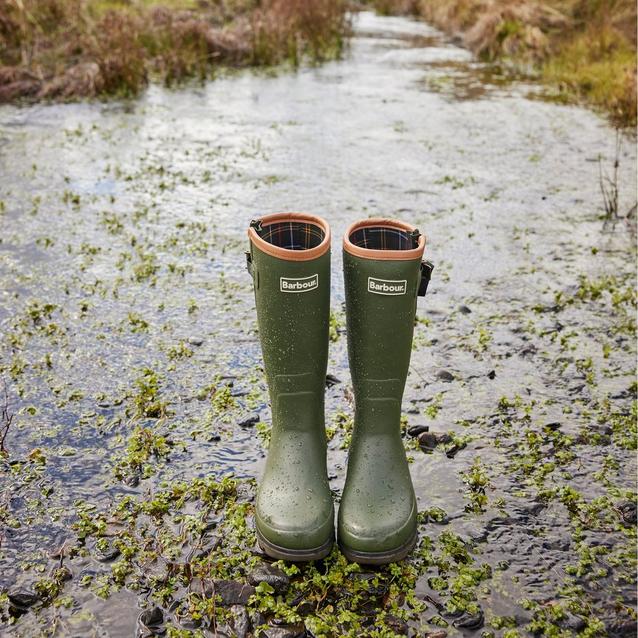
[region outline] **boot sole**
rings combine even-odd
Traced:
[[[265,539],[257,528],[255,528],[258,543],[261,549],[270,557],[281,560],[286,560],[294,562],[308,562],[325,558],[330,552],[334,543],[334,538],[329,538],[325,543],[318,547],[307,549],[290,549],[279,546]]]
[[[364,565],[382,565],[398,561],[404,559],[413,550],[417,543],[418,533],[415,531],[414,535],[405,543],[398,548],[381,552],[364,552],[355,550],[351,550],[339,543],[339,548],[349,561]]]

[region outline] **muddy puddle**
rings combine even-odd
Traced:
[[[355,34],[345,59],[319,67],[269,75],[242,73],[176,92],[154,86],[137,102],[0,108],[0,375],[7,391],[5,454],[0,462],[0,634],[11,636],[265,636],[416,635],[420,636],[631,635],[636,631],[635,546],[636,524],[635,238],[625,222],[603,223],[598,158],[609,173],[615,157],[615,133],[602,118],[586,110],[527,99],[528,84],[505,81],[423,23],[362,13],[355,18]],[[389,215],[414,223],[428,236],[427,255],[436,265],[428,296],[420,301],[414,348],[404,400],[406,443],[421,513],[420,548],[405,564],[372,572],[349,567],[336,551],[323,565],[296,568],[279,564],[280,581],[262,581],[253,574],[258,556],[250,523],[254,481],[262,470],[268,438],[269,416],[250,280],[245,268],[246,227],[253,216],[281,210],[305,210],[325,216],[333,228],[332,336],[326,413],[331,483],[337,497],[342,489],[352,407],[344,328],[340,236],[358,216]],[[619,155],[620,213],[633,206],[636,189],[635,142],[626,139]]]

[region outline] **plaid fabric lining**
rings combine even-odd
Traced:
[[[407,231],[396,228],[380,227],[370,226],[356,229],[349,237],[351,243],[356,246],[368,249],[383,250],[410,250],[418,247],[418,237]]]
[[[310,223],[295,221],[287,221],[273,223],[266,226],[257,231],[262,239],[271,244],[289,250],[306,250],[314,248],[320,245],[325,236],[325,232],[320,226]]]

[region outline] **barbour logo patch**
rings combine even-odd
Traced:
[[[404,295],[407,291],[407,280],[387,280],[368,277],[368,292],[384,295]]]
[[[294,293],[307,292],[318,288],[318,274],[316,274],[303,278],[290,278],[280,277],[280,292]]]

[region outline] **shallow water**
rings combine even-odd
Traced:
[[[531,616],[520,600],[553,601],[583,549],[573,537],[574,518],[561,498],[540,499],[541,488],[572,486],[587,500],[607,494],[617,509],[635,489],[635,438],[635,424],[613,425],[611,413],[626,416],[635,397],[635,295],[635,238],[623,220],[613,225],[602,222],[598,157],[610,171],[615,151],[615,134],[605,121],[591,111],[529,99],[533,84],[509,82],[423,23],[358,14],[351,48],[343,60],[287,74],[236,73],[201,86],[172,91],[154,85],[137,102],[0,108],[0,366],[14,418],[5,443],[8,453],[0,474],[0,589],[30,585],[56,562],[50,552],[76,537],[72,527],[80,500],[102,509],[122,494],[143,495],[169,481],[211,474],[259,477],[266,451],[254,428],[237,424],[255,411],[269,422],[250,279],[244,269],[245,232],[250,218],[278,210],[304,210],[325,216],[333,230],[332,306],[343,326],[340,238],[349,223],[361,216],[394,216],[416,224],[428,236],[427,256],[436,266],[427,297],[419,301],[419,318],[404,405],[409,423],[467,438],[467,446],[449,460],[441,446],[428,455],[409,442],[412,474],[421,509],[439,506],[448,514],[447,526],[423,525],[421,535],[437,535],[442,527],[460,535],[495,573],[479,599],[486,616],[514,616],[521,627]],[[133,636],[141,599],[127,588],[104,599],[78,585],[76,575],[97,561],[69,562],[74,577],[63,590],[75,600],[71,607],[24,614],[5,634],[30,636],[46,630],[57,635]],[[148,476],[123,482],[114,475],[132,426],[141,421],[131,406],[143,368],[155,370],[169,414],[160,426],[174,444],[169,457],[149,460]],[[611,635],[633,629],[611,626],[617,620],[630,622],[636,605],[633,564],[609,561],[608,575],[592,577],[593,565],[577,578]],[[327,390],[327,422],[339,411],[350,411],[345,333],[332,344],[328,372],[342,381]],[[620,154],[620,211],[627,212],[636,193],[636,145],[627,139]],[[468,488],[462,479],[478,456],[490,479],[484,513],[467,512]],[[548,434],[542,426],[558,421],[574,457],[563,460],[546,438],[533,458],[526,430]],[[632,538],[630,531],[585,528],[585,542],[615,550]],[[341,431],[328,446],[332,488],[341,490],[346,458]],[[534,465],[553,459],[558,466],[539,483],[513,462],[519,452]],[[211,408],[210,393],[230,380],[237,405],[226,410]],[[416,586],[417,595],[436,597],[425,574]],[[604,442],[595,444],[582,434],[602,429]],[[439,379],[441,369],[451,372],[453,381]]]

